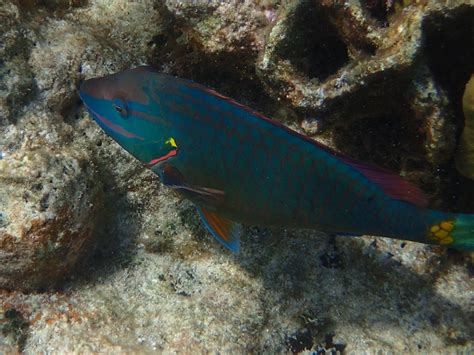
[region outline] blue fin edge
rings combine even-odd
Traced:
[[[240,231],[240,227],[237,223],[233,222],[233,229],[239,229],[232,233],[230,242],[226,242],[212,227],[208,222],[203,213],[200,207],[197,208],[198,213],[203,223],[206,228],[217,241],[229,250],[235,254],[239,253],[240,247],[240,241],[239,237]]]

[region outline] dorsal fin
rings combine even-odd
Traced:
[[[399,176],[389,171],[368,163],[361,162],[351,158],[338,156],[341,160],[358,171],[369,180],[379,186],[386,194],[395,199],[411,203],[420,207],[426,207],[428,204],[428,200],[424,192],[416,186]]]
[[[369,180],[379,186],[386,194],[395,199],[411,203],[420,207],[426,207],[428,204],[428,200],[425,194],[417,187],[396,174],[376,166],[368,163],[364,163],[348,157],[316,141],[293,130],[279,122],[271,119],[234,100],[211,89],[195,83],[189,83],[188,85],[204,91],[214,96],[224,100],[235,106],[239,107],[253,115],[278,127],[297,137],[307,141],[330,154],[340,159],[358,171]]]

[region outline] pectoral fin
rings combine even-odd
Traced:
[[[224,192],[220,190],[207,187],[191,185],[192,184],[187,183],[184,177],[179,170],[168,164],[164,164],[160,168],[158,172],[162,183],[166,186],[173,189],[179,190],[186,191],[192,194],[197,199],[201,201],[205,204],[216,206],[221,202],[224,196]]]
[[[198,207],[197,209],[200,216],[205,226],[214,237],[222,244],[227,248],[236,254],[239,250],[240,244],[240,240],[241,228],[239,224],[208,210],[204,208]]]
[[[166,186],[170,188],[180,188],[185,185],[185,179],[179,170],[168,164],[164,164],[160,166],[158,171],[156,171],[160,178],[162,183]]]

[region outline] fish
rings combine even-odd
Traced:
[[[371,164],[356,160],[323,145],[213,90],[192,81],[161,73],[152,67],[142,66],[102,77],[85,80],[80,86],[79,95],[89,113],[105,133],[159,177],[162,184],[193,202],[205,227],[223,246],[235,253],[239,251],[243,225],[317,230],[339,235],[373,235],[455,248],[462,250],[474,250],[474,215],[438,211],[427,208],[428,200],[422,190],[397,175]]]

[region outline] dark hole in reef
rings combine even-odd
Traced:
[[[168,40],[167,36],[163,34],[157,34],[152,37],[151,41],[150,41],[146,44],[149,46],[157,45],[155,46],[164,46],[167,44]]]
[[[82,103],[82,102],[78,96],[74,96],[74,97],[67,99],[60,109],[60,113],[63,118],[64,122],[71,124],[74,122],[79,118],[78,111]]]
[[[458,128],[458,134],[460,135],[464,126],[464,115],[462,111],[462,98],[466,84],[474,70],[474,48],[473,44],[474,34],[474,8],[466,4],[448,13],[435,13],[425,19],[422,25],[423,29],[422,49],[424,57],[437,83],[444,89],[448,96],[451,108],[456,115],[455,122]],[[472,212],[474,207],[471,196],[474,189],[474,184],[472,180],[455,173],[457,171],[454,162],[446,169],[455,177],[452,184],[444,199],[451,201],[449,203],[464,212]]]
[[[360,2],[362,7],[365,8],[372,17],[379,21],[385,26],[387,25],[387,8],[386,1],[382,0],[361,0]]]
[[[26,345],[27,340],[29,332],[29,323],[20,312],[13,308],[7,308],[4,313],[3,316],[5,320],[0,325],[0,334],[6,337],[8,336],[13,338],[13,339],[18,346],[20,351],[23,352]]]
[[[320,256],[320,262],[323,267],[337,269],[342,267],[343,263],[342,259],[340,255],[335,253],[331,253],[327,252]]]
[[[472,41],[474,38],[474,9],[466,5],[458,8],[447,16],[441,13],[428,17],[423,23],[423,44],[425,52],[430,68],[436,76],[440,83],[446,85],[458,78],[472,73],[474,66],[472,59],[474,53],[474,49]]]
[[[313,345],[313,340],[312,335],[310,331],[306,329],[298,332],[288,337],[285,341],[286,346],[288,350],[295,354],[299,353],[305,350],[310,350]]]
[[[474,71],[474,62],[472,58],[474,57],[474,8],[467,5],[461,6],[447,15],[442,13],[435,14],[426,18],[423,23],[423,51],[428,65],[433,74],[436,81],[447,91],[450,98],[459,114],[462,121],[461,105],[460,105],[465,85]]]
[[[337,353],[335,352],[343,353],[345,349],[346,345],[347,344],[341,343],[335,343],[334,341],[335,333],[331,332],[326,334],[325,335],[324,339],[325,343],[325,348],[328,349],[334,349],[330,352],[333,353],[331,352]]]
[[[371,161],[379,166],[395,171],[399,171],[403,167],[418,167],[422,162],[416,161],[415,156],[423,157],[423,152],[420,145],[412,144],[412,143],[420,140],[420,135],[413,123],[402,118],[404,116],[394,115],[386,115],[384,116],[369,116],[362,118],[355,119],[337,127],[334,131],[334,139],[337,146],[342,150],[348,152],[356,152],[355,158],[364,161]],[[417,148],[420,149],[417,153]]]
[[[324,267],[329,268],[333,268],[337,269],[343,267],[343,259],[341,253],[338,251],[336,243],[336,234],[331,234],[328,242],[329,246],[325,251],[319,258],[320,264]]]
[[[340,38],[337,29],[330,21],[328,11],[323,8],[316,6],[313,2],[303,1],[295,10],[293,14],[289,16],[289,31],[286,40],[282,41],[277,51],[282,59],[287,59],[300,71],[311,78],[316,78],[320,80],[324,80],[346,64],[349,60],[347,47]]]

